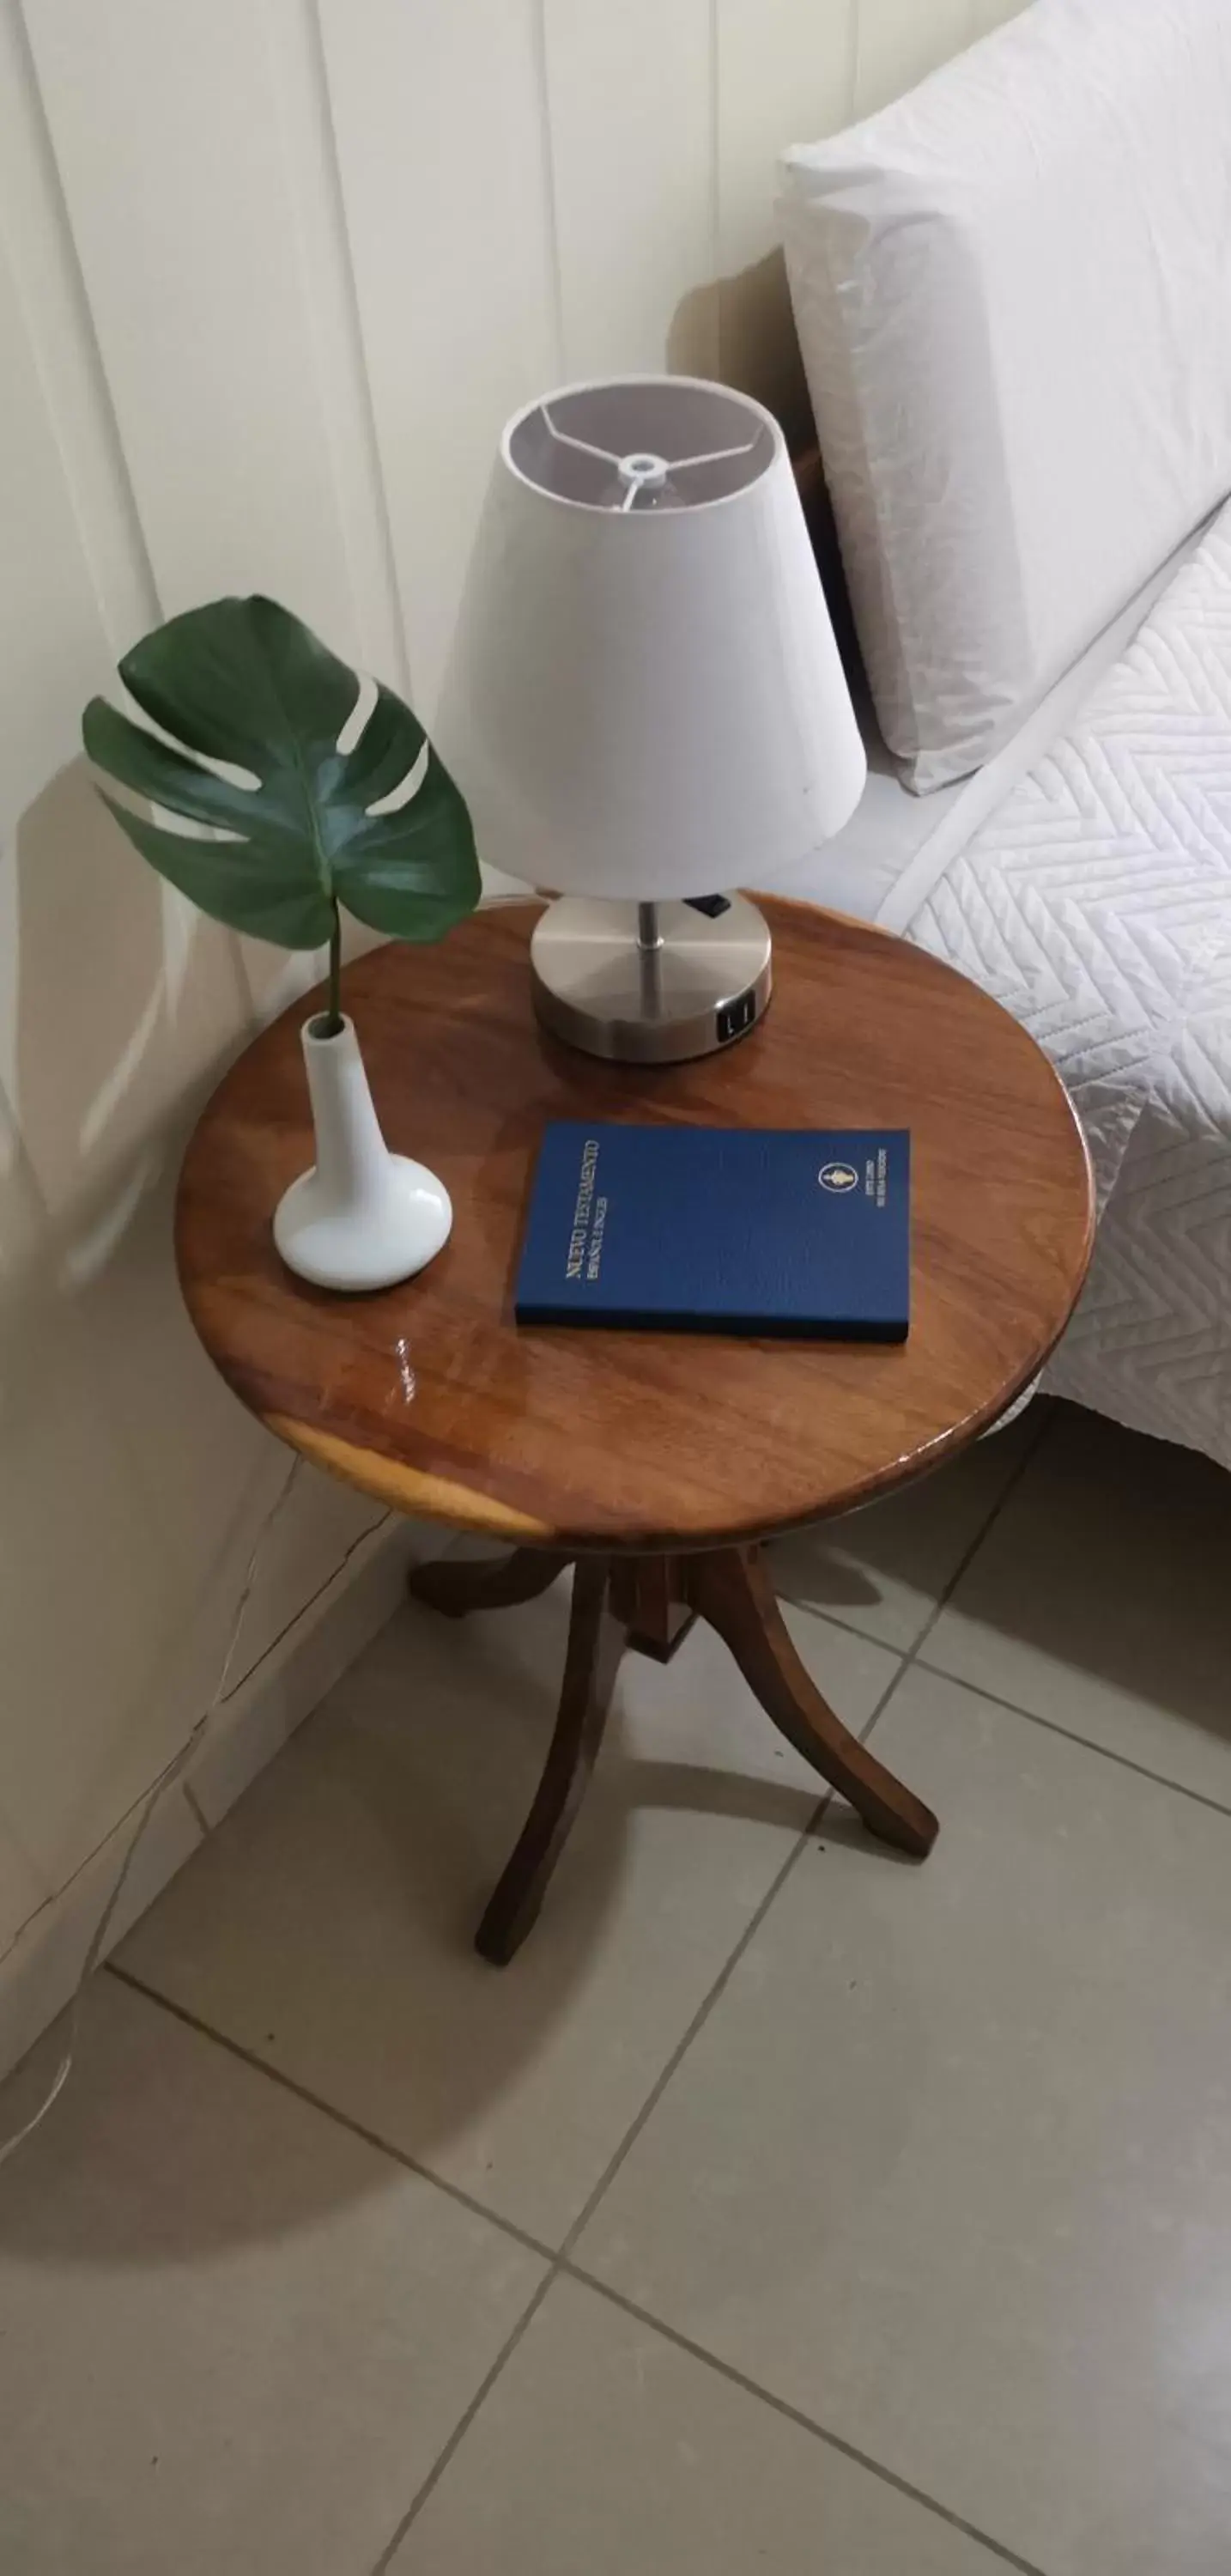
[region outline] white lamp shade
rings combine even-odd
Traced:
[[[782,433],[771,414],[749,398],[698,380],[663,376],[567,388],[518,413],[503,433],[434,731],[472,809],[481,856],[513,875],[560,892],[643,900],[705,894],[756,883],[801,865],[849,819],[864,786],[866,762]]]

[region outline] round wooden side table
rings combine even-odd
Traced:
[[[985,993],[910,944],[809,906],[770,900],[776,992],[762,1025],[724,1053],[669,1069],[607,1065],[564,1048],[534,1023],[526,957],[535,904],[484,910],[437,947],[383,946],[347,969],[346,990],[389,1145],[434,1167],[452,1193],[455,1229],[442,1255],[414,1281],[364,1298],[313,1290],[284,1270],[271,1240],[272,1209],[311,1154],[296,1005],[253,1042],[220,1085],[192,1137],[179,1188],[176,1249],[184,1296],[200,1339],[232,1389],[273,1431],[322,1466],[396,1509],[511,1543],[503,1560],[431,1564],[411,1579],[414,1592],[448,1614],[529,1599],[576,1562],[562,1698],[538,1793],[476,1937],[483,1956],[507,1961],[533,1922],[596,1757],[618,1656],[624,1645],[666,1659],[698,1615],[718,1630],[772,1721],[878,1835],[923,1858],[937,1821],[844,1727],[805,1671],[780,1617],[760,1543],[773,1534],[851,1509],[936,1466],[994,1422],[1041,1366],[1070,1316],[1093,1246],[1089,1158],[1067,1095],[1035,1042]],[[912,1314],[909,1340],[896,1347],[514,1326],[512,1287],[529,1178],[544,1122],[557,1117],[772,1126],[909,1126],[912,1137]]]

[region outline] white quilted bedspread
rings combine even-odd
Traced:
[[[1045,1382],[1134,1426],[1200,1449],[1231,1466],[1231,505],[1227,506],[1070,730],[1014,789],[926,897],[907,934],[987,986],[1047,1049],[1069,1085],[1092,1148],[1102,1213],[1094,1264],[1082,1302]]]

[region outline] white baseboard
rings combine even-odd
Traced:
[[[453,1537],[450,1531],[390,1516],[366,1536],[345,1564],[255,1667],[207,1731],[191,1771],[159,1800],[145,1828],[106,1939],[111,1950],[242,1792],[384,1625],[403,1597],[407,1567],[445,1551]],[[0,2078],[13,2067],[72,1998],[93,1933],[113,1888],[139,1821],[139,1810],[127,1817],[68,1884],[29,1919],[0,1964]]]

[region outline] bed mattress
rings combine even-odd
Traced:
[[[968,793],[897,874],[878,915],[991,990],[1037,1037],[1066,1079],[1091,1143],[1102,1218],[1090,1281],[1046,1382],[1054,1390],[1231,1464],[1231,503],[1211,523],[1083,707],[1005,789],[1005,755],[978,781],[979,820]]]
[[[1196,552],[1211,522],[1206,522],[1183,542],[1039,704],[1006,747],[970,777],[921,796],[910,790],[880,735],[864,684],[856,682],[856,705],[868,759],[868,782],[850,823],[799,870],[777,878],[758,877],[760,888],[816,903],[901,930],[950,861],[970,843],[993,810],[1076,717],[1102,678],[1112,669],[1180,568]]]

